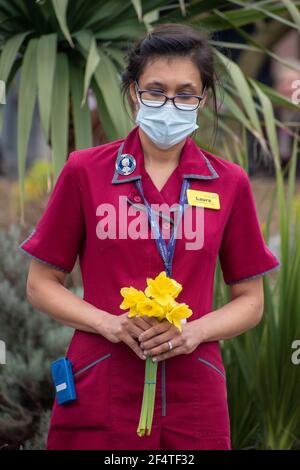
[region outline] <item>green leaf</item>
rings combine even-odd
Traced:
[[[289,109],[296,111],[298,111],[299,107],[290,100],[278,92],[272,87],[269,87],[269,86],[254,79],[252,79],[252,82],[256,83],[260,88],[269,98],[272,102],[273,104]]]
[[[142,5],[141,0],[131,0],[131,2],[133,5],[137,15],[140,22],[142,21]]]
[[[231,25],[232,28],[237,31],[237,32],[243,39],[249,45],[242,45],[241,49],[249,48],[251,44],[254,51],[255,50],[270,57],[275,61],[280,63],[288,67],[297,71],[300,71],[300,68],[294,60],[294,62],[284,58],[273,52],[259,43],[254,40],[251,35],[246,33],[242,28],[238,27],[236,22],[232,21],[227,18],[227,20]],[[224,17],[224,13],[216,10],[216,14],[222,18]],[[217,41],[212,41],[212,44],[217,43]],[[235,48],[240,48],[239,45]],[[226,42],[224,45],[225,46]],[[230,47],[232,46],[227,46]]]
[[[117,71],[111,59],[99,48],[98,50],[101,60],[94,75],[98,86],[103,96],[105,103],[115,127],[117,131],[117,136],[120,138],[124,137],[132,127],[129,121],[129,119],[122,104],[122,98],[120,88],[120,82],[117,77],[118,77]]]
[[[115,139],[117,135],[117,131],[115,128],[105,103],[101,92],[94,78],[91,83],[91,87],[95,96],[97,103],[98,111],[100,119],[101,125],[106,135],[108,140],[111,141]]]
[[[256,138],[261,139],[261,137],[251,123],[244,112],[238,104],[232,97],[231,94],[226,91],[225,90],[223,100],[225,105],[234,118],[244,127],[250,131]]]
[[[37,60],[38,93],[39,110],[41,122],[47,142],[49,138],[49,131],[51,111],[52,102],[53,84],[56,63],[57,45],[57,33],[41,36],[38,41]]]
[[[93,29],[96,33],[99,29],[107,28],[107,23],[119,23],[120,14],[123,18],[126,12],[131,6],[131,2],[124,0],[115,0],[113,1],[109,1],[101,4],[97,8],[87,21],[84,23],[80,29],[89,28],[93,27]]]
[[[81,100],[84,83],[83,71],[70,64],[69,70],[70,80],[70,84],[72,100],[72,113],[74,125],[75,143],[75,149],[81,149],[88,148],[92,146],[91,116],[87,100],[83,106]]]
[[[232,28],[233,23],[235,27],[240,28],[249,24],[254,24],[258,21],[267,18],[272,14],[277,14],[278,19],[285,10],[285,6],[272,2],[263,9],[255,8],[250,6],[258,2],[252,2],[247,9],[244,4],[242,8],[237,8],[229,9],[230,5],[228,0],[225,3],[220,0],[199,0],[191,3],[187,9],[187,22],[193,26],[202,30],[208,30],[214,32],[227,30]],[[164,23],[170,21],[184,21],[182,15],[182,11],[178,9],[162,16],[157,23]]]
[[[144,23],[138,23],[137,18],[132,18],[134,19],[125,20],[121,22],[111,25],[109,25],[105,28],[101,29],[94,34],[97,39],[107,40],[111,40],[123,38],[135,40],[138,37],[143,35],[147,32]]]
[[[90,31],[86,30],[81,30],[74,35],[78,42],[80,46],[81,51],[83,55],[86,59],[86,64],[84,86],[82,101],[82,105],[84,103],[89,86],[92,78],[95,72],[100,61],[100,57],[98,53],[97,45],[94,37]]]
[[[269,142],[275,161],[278,171],[280,168],[280,155],[275,123],[275,118],[272,105],[270,100],[264,92],[260,89],[259,85],[250,79],[250,83],[251,82],[260,100],[262,107],[267,134],[268,134]]]
[[[118,65],[118,66],[122,68],[122,69],[125,68],[125,64],[124,53],[121,51],[119,49],[108,46],[107,45],[105,49],[107,53]]]
[[[288,215],[288,219],[291,220],[292,214],[293,204],[293,200],[296,188],[296,177],[297,163],[299,148],[299,143],[296,137],[295,137],[293,141],[292,156],[291,154],[290,168],[288,178],[288,192],[287,201]]]
[[[25,31],[27,32],[18,33],[14,35],[5,42],[2,51],[0,59],[0,80],[6,81],[9,75],[17,54],[25,38],[29,33],[29,31]]]
[[[91,34],[90,39],[90,43],[88,55],[86,65],[84,81],[84,88],[82,100],[82,106],[85,101],[87,92],[90,85],[90,82],[92,77],[94,73],[97,68],[100,61],[100,55],[99,57],[96,41],[95,39]]]
[[[58,21],[62,31],[65,37],[73,49],[74,46],[69,29],[67,24],[67,20],[66,16],[68,5],[68,0],[52,0],[52,4]]]
[[[298,27],[300,31],[300,14],[298,9],[291,0],[281,0],[282,2],[286,7],[295,23]]]
[[[269,7],[268,2],[253,2],[245,4],[245,2],[243,2],[235,0],[228,0],[229,2],[241,7],[242,9],[249,10],[253,10],[261,13],[267,17],[271,18],[276,21],[286,25],[290,27],[290,28],[294,28],[297,29],[297,25],[296,25],[292,22],[288,20],[281,14],[276,14],[278,13],[282,13],[282,12],[281,8],[279,12],[272,11],[272,8]],[[264,4],[264,7],[259,6]],[[283,0],[282,1],[284,4]]]
[[[68,152],[68,142],[69,108],[69,71],[67,54],[59,53],[57,57],[54,81],[52,110],[51,117],[51,137],[52,151],[55,179],[57,177],[66,160]]]
[[[228,49],[232,49],[245,50],[257,52],[262,52],[261,49],[252,45],[240,43],[238,42],[235,43],[226,41],[210,40],[210,45],[218,47]]]
[[[254,101],[252,97],[250,88],[248,84],[245,76],[239,67],[232,61],[219,52],[216,53],[218,57],[228,69],[229,73],[234,84],[238,92],[238,95],[243,105],[245,111],[249,118],[252,125],[259,135],[262,136],[262,131],[259,120]]]
[[[0,104],[6,104],[6,99],[5,86],[5,82],[2,80],[0,80]]]
[[[21,70],[20,79],[19,97],[17,121],[18,149],[18,159],[19,181],[20,191],[21,213],[21,220],[24,221],[24,187],[25,165],[28,142],[31,128],[35,102],[36,98],[36,88],[37,84],[36,73],[37,47],[37,39],[33,38],[29,42],[25,53]]]

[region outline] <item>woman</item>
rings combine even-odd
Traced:
[[[32,257],[27,284],[28,301],[36,308],[49,314],[58,321],[76,329],[66,355],[73,365],[77,399],[64,405],[54,403],[47,445],[48,449],[231,449],[225,373],[218,340],[234,337],[257,325],[263,314],[263,294],[262,275],[279,267],[279,262],[265,244],[260,230],[254,200],[247,173],[239,166],[199,148],[190,136],[198,126],[196,121],[210,92],[215,99],[215,76],[212,51],[206,38],[188,26],[176,24],[166,24],[156,28],[135,46],[129,54],[127,68],[123,74],[123,91],[129,98],[134,109],[136,125],[125,138],[92,148],[71,153],[59,176],[44,214],[33,232],[19,247]],[[147,277],[155,278],[163,270],[184,286],[177,299],[188,304],[194,313],[183,326],[181,335],[171,323],[145,318],[130,318],[120,308],[120,288],[128,285],[144,290]],[[157,391],[151,436],[141,437],[136,434],[143,392],[145,363],[147,355],[158,361]],[[180,200],[184,212],[181,222],[190,222],[189,229],[168,246],[165,254],[151,232],[148,218],[147,203],[159,216],[157,223],[167,239],[171,237],[170,227],[179,226]],[[230,285],[231,302],[216,310],[212,309],[214,272],[218,254],[225,282]],[[79,253],[85,298],[80,298],[65,288],[66,274],[71,272]],[[139,225],[147,228],[142,237],[138,232]]]

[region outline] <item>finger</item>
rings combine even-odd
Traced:
[[[154,357],[167,352],[171,351],[174,349],[178,347],[182,346],[182,338],[180,337],[175,337],[173,336],[171,340],[172,348],[171,350],[169,345],[168,340],[157,346],[149,350],[145,350],[143,351],[145,356],[150,356]]]
[[[138,342],[133,339],[130,335],[125,335],[124,339],[123,337],[123,342],[125,342],[133,351],[138,357],[144,360],[146,359],[146,357],[143,353],[143,352],[139,346]]]
[[[141,327],[137,326],[134,321],[131,320],[134,320],[130,318],[128,324],[127,322],[126,329],[127,331],[130,335],[131,336],[135,338],[138,338],[144,331]]]
[[[144,342],[150,339],[154,336],[156,336],[168,330],[172,325],[167,321],[161,321],[142,333],[139,337],[139,341]]]
[[[156,325],[161,322],[155,317],[152,317],[144,316],[142,317],[149,326],[147,327]]]
[[[176,356],[181,354],[185,354],[186,352],[184,348],[185,347],[179,346],[165,353],[163,353],[157,356],[155,356],[152,358],[153,362],[159,362]]]
[[[147,341],[143,341],[140,345],[143,350],[148,351],[153,349],[162,344],[167,342],[167,341],[171,340],[180,334],[180,333],[176,327],[173,326],[163,333],[154,337]]]
[[[131,319],[135,324],[137,326],[143,330],[144,331],[146,331],[150,327],[154,325],[154,324],[153,320],[152,322],[147,321],[147,317],[143,316],[145,317],[134,317]],[[148,318],[150,318],[149,316]]]

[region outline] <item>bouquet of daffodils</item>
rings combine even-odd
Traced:
[[[124,310],[129,310],[128,317],[143,316],[156,317],[159,321],[166,320],[173,324],[181,332],[182,330],[181,321],[191,316],[192,312],[186,303],[179,303],[175,300],[182,289],[181,284],[169,277],[168,278],[163,270],[155,279],[147,278],[147,286],[144,291],[138,290],[133,287],[125,287],[121,288],[120,292],[124,299],[119,307]],[[150,435],[152,426],[155,399],[157,368],[157,362],[153,362],[151,357],[147,357],[145,368],[145,379],[142,405],[139,424],[137,430],[138,436]]]

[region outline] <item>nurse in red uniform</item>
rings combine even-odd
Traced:
[[[131,50],[123,77],[123,90],[132,105],[136,125],[124,138],[92,148],[72,152],[64,165],[50,197],[47,207],[32,233],[18,247],[32,257],[27,284],[28,301],[35,307],[76,330],[65,355],[72,361],[77,399],[64,405],[54,402],[46,449],[166,449],[231,449],[226,382],[219,341],[236,336],[257,325],[261,319],[263,310],[262,276],[281,266],[265,243],[261,233],[253,195],[247,173],[238,165],[198,147],[190,136],[203,122],[202,108],[208,95],[215,97],[215,76],[212,51],[205,37],[188,26],[167,23],[153,30]],[[184,286],[176,300],[189,304],[193,312],[180,333],[168,322],[145,318],[130,318],[120,308],[120,287],[131,286],[144,290],[147,278],[155,278],[163,270]],[[136,432],[140,413],[144,383],[145,359],[148,354],[158,362],[156,397],[151,436],[139,437]],[[226,285],[230,285],[231,302],[213,311],[213,288],[216,263],[218,256]],[[78,255],[80,263],[84,292],[82,299],[65,288],[66,276],[73,268]],[[149,221],[149,206],[156,216],[156,223],[168,249],[164,252],[154,236]],[[177,236],[169,246],[174,226]]]

